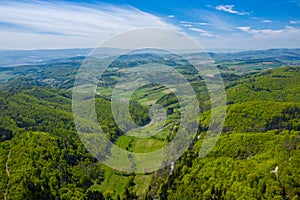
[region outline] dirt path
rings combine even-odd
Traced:
[[[9,170],[8,161],[10,157],[11,153],[11,144],[9,140],[9,152],[7,156],[6,165],[6,173],[8,177],[8,179],[5,192],[4,195],[4,200],[7,200],[7,197],[9,186],[10,173]]]

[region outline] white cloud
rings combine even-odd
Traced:
[[[299,21],[293,20],[292,20],[288,23],[293,24],[300,24],[300,19]]]
[[[290,26],[285,26],[286,30],[287,31],[293,33],[300,33],[300,29],[298,28],[297,28]]]
[[[199,32],[201,36],[210,37],[214,37],[214,35],[208,31],[198,28],[189,28],[189,30],[197,32]]]
[[[247,50],[251,49],[254,50],[258,49],[281,48],[299,48],[300,40],[300,27],[286,26],[281,29],[276,30],[268,29],[254,29],[249,26],[241,26],[236,28],[243,32],[250,34],[246,36],[239,32],[234,32],[229,35],[222,35],[218,34],[218,37],[215,37],[209,40],[202,38],[195,38],[197,42],[204,46],[204,48],[209,49],[224,49],[228,48],[232,49]]]
[[[202,33],[206,33],[208,31],[202,30],[204,29],[194,28],[190,28],[190,30]]]
[[[195,9],[193,10],[194,18],[200,21],[211,23],[210,30],[215,36],[209,38],[200,36],[201,33],[197,35],[193,35],[196,41],[207,49],[224,49],[228,48],[233,49],[241,49],[246,50],[253,49],[284,48],[299,48],[300,42],[300,28],[295,27],[297,26],[286,28],[288,27],[280,27],[273,30],[270,28],[254,28],[248,25],[244,26],[239,26],[238,30],[234,22],[226,21],[222,16],[217,13],[210,12],[206,10]],[[257,18],[252,20],[254,20],[258,23],[266,18]]]
[[[139,10],[130,6],[116,6],[100,3],[93,5],[81,3],[70,3],[66,1],[62,1],[54,3],[47,1],[28,1],[19,2],[15,1],[0,1],[0,38],[1,48],[14,49],[58,48],[94,47],[107,38],[121,32],[141,27],[160,27],[175,30],[184,30],[193,31],[197,33],[198,41],[207,48],[246,48],[251,49],[284,47],[288,48],[299,47],[300,41],[300,29],[291,26],[300,22],[300,21],[290,21],[290,25],[278,30],[266,29],[254,29],[249,26],[242,26],[236,27],[231,23],[227,22],[217,13],[210,12],[203,10],[196,10],[193,12],[197,16],[198,22],[181,21],[179,26],[171,24],[156,16]],[[233,14],[244,15],[249,13],[236,11],[233,5],[220,5],[219,10]],[[210,25],[215,34],[200,28],[203,26],[207,26]],[[237,30],[238,29],[250,35],[246,36]],[[219,37],[216,34],[224,36]],[[257,19],[260,21],[264,19]]]
[[[27,49],[38,48],[61,48],[84,47],[91,47],[96,45],[103,40],[117,33],[142,27],[160,27],[175,30],[181,30],[177,26],[170,24],[153,15],[129,6],[115,6],[108,4],[99,3],[95,5],[79,3],[61,2],[33,1],[26,1],[22,2],[14,1],[9,1],[4,3],[0,2],[0,20],[2,23],[0,33],[0,38],[1,48]]]
[[[273,21],[271,20],[262,20],[263,23],[271,23]]]
[[[204,33],[202,33],[201,36],[210,37],[214,37],[214,35],[208,32]]]
[[[204,26],[209,26],[210,24],[209,23],[201,22],[196,24]]]
[[[238,29],[242,31],[246,32],[250,31],[251,28],[247,26],[242,26],[244,27],[235,27]]]
[[[202,22],[196,22],[184,21],[180,21],[180,23],[186,25],[184,24],[192,25],[196,25],[207,26],[212,25],[210,23]]]
[[[300,29],[293,29],[289,30],[285,29],[284,31],[279,33],[259,34],[249,34],[246,38],[244,34],[236,33],[229,36],[220,35],[219,37],[216,37],[209,40],[204,38],[195,38],[198,43],[199,43],[207,49],[224,49],[228,48],[232,49],[247,50],[268,49],[273,48],[299,48],[300,40]]]
[[[227,12],[233,14],[242,15],[246,15],[250,14],[247,12],[243,12],[235,10],[234,9],[234,5],[220,5],[216,6],[216,8],[217,10]]]
[[[261,33],[268,34],[271,33],[269,34],[277,33],[281,33],[285,30],[281,29],[276,30],[268,29],[263,29],[261,30],[253,30],[256,32]]]
[[[247,26],[243,26],[241,27],[235,27],[238,29],[244,32],[246,32],[252,34],[268,34],[281,33],[285,30],[281,29],[276,30],[268,29],[252,29],[251,27]]]

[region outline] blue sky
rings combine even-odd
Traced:
[[[225,1],[191,0],[187,1],[179,0],[172,0],[148,1],[144,0],[86,1],[32,1],[0,1],[0,49],[30,49],[63,48],[74,48],[95,47],[102,41],[121,32],[144,27],[158,27],[175,30],[186,34],[194,39],[207,49],[237,49],[241,50],[252,49],[285,48],[300,48],[300,0],[277,0]]]

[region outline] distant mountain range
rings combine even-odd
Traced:
[[[46,50],[0,50],[0,67],[15,66],[31,64],[41,64],[55,61],[56,60],[66,59],[70,58],[75,57],[87,56],[93,49],[89,48],[83,49],[68,49]],[[300,48],[298,49],[275,49],[246,51],[230,53],[219,53],[209,52],[209,56],[216,61],[251,61],[268,62],[273,61],[271,62],[277,61],[282,62],[286,61],[300,63]],[[118,49],[108,48],[104,48],[102,49],[97,49],[98,53],[105,55],[110,55],[120,51]],[[188,54],[197,56],[199,54],[196,52]]]
[[[70,57],[86,55],[92,50],[90,49],[59,49],[55,50],[1,50],[0,53],[0,64],[2,67],[5,66],[23,65],[27,64],[42,63],[46,61],[52,60],[54,59]]]
[[[244,51],[240,52],[230,53],[211,53],[211,55],[214,59],[227,60],[247,60],[255,58],[256,59],[264,59],[268,58],[268,60],[272,60],[270,59],[277,60],[300,60],[300,48],[296,49],[278,49],[258,50]]]

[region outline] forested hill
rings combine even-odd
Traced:
[[[194,147],[189,151],[176,163],[175,172],[165,180],[159,176],[164,176],[163,172],[157,173],[153,183],[152,188],[148,194],[149,199],[156,195],[163,199],[300,199],[300,100],[299,96],[300,82],[300,67],[285,67],[277,69],[264,71],[233,82],[227,85],[227,114],[223,133],[217,144],[207,157],[202,159],[198,157],[198,152],[203,141],[204,135],[200,139],[195,141]],[[208,111],[202,118],[202,126],[207,125],[210,116]]]
[[[300,101],[299,87],[300,83],[300,67],[282,67],[277,69],[271,70],[265,70],[259,73],[254,74],[248,78],[238,80],[227,85],[227,98],[229,103],[236,103],[254,101],[264,101],[287,102],[292,102],[299,103]]]
[[[128,174],[115,171],[101,164],[87,152],[76,132],[74,125],[71,107],[71,92],[63,89],[36,86],[11,88],[0,93],[0,197],[14,200],[37,199],[149,199],[157,198],[164,199],[300,199],[300,101],[299,97],[300,79],[300,71],[298,67],[284,67],[276,69],[262,71],[251,75],[242,76],[226,82],[227,102],[227,116],[223,133],[213,151],[206,157],[202,159],[198,158],[198,151],[203,141],[209,121],[209,110],[201,114],[201,130],[199,130],[199,140],[195,139],[193,146],[176,162],[174,171],[170,174],[170,166],[152,174]],[[99,122],[105,127],[107,137],[122,148],[132,151],[152,150],[164,146],[175,132],[171,124],[163,130],[160,136],[151,138],[151,142],[143,140],[136,140],[130,137],[125,137],[114,123],[110,108],[110,101],[96,95],[96,106]],[[142,101],[133,101],[135,107],[131,111],[137,123],[143,124],[149,121],[147,114],[149,108],[147,103],[153,101],[151,94],[158,96],[161,102],[167,101],[170,96],[163,88],[143,88],[135,95],[143,97]],[[175,108],[171,116],[176,116],[176,101],[165,104],[168,108]],[[102,88],[102,91],[109,91],[110,88]],[[277,172],[270,172],[278,167]]]
[[[299,90],[300,84],[300,67],[282,67],[282,68],[271,70],[267,70],[253,75],[248,78],[238,80],[232,83],[228,84],[226,91],[227,93],[227,102],[228,106],[227,115],[225,126],[226,131],[264,131],[274,129],[283,129],[281,128],[289,129],[300,130],[299,118],[300,118],[299,112],[300,96]]]
[[[44,88],[40,87],[32,87],[34,88],[0,93],[0,105],[1,109],[0,118],[0,149],[1,153],[0,162],[0,181],[1,199],[6,193],[7,199],[100,199],[104,196],[109,199],[114,193],[110,192],[117,188],[112,188],[108,191],[103,189],[94,191],[93,187],[99,187],[105,178],[105,175],[113,173],[113,170],[103,166],[94,158],[89,154],[79,138],[75,129],[73,119],[73,115],[71,109],[71,93],[65,90]],[[109,101],[97,97],[96,102],[96,107],[99,121],[103,127],[107,127],[106,131],[108,138],[113,139],[118,136],[119,132],[113,121]],[[125,173],[123,177],[122,172],[120,176],[124,181],[119,183],[122,188],[117,195],[122,196],[125,191],[126,186],[130,184],[132,177]],[[138,105],[136,105],[132,112],[138,119],[143,119],[146,110]]]

